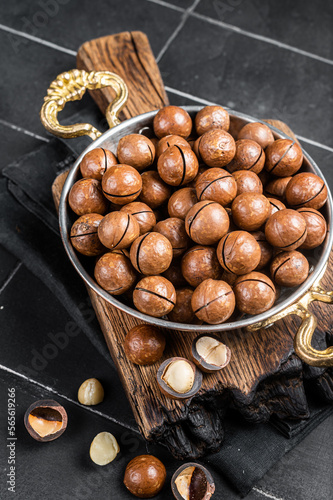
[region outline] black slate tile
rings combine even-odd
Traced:
[[[30,152],[41,145],[43,141],[39,139],[26,134],[22,131],[13,130],[13,129],[0,123],[1,150],[0,165],[0,173],[4,167],[18,158],[18,157]]]
[[[141,30],[148,35],[153,51],[157,55],[180,21],[181,12],[146,0],[113,0],[112,2],[83,0],[79,3],[74,1],[51,1],[52,7],[46,8],[47,3],[36,0],[29,2],[15,2],[0,7],[0,15],[1,23],[17,30],[25,32],[75,51],[87,40],[125,31]]]
[[[333,145],[332,135],[328,125],[332,119],[332,103],[331,82],[333,75],[333,67],[298,54],[228,31],[195,18],[189,18],[180,33],[173,42],[159,64],[166,85],[214,102],[217,102],[259,118],[275,118],[286,122],[298,134],[312,139],[329,146]],[[179,56],[186,53],[186,57]]]
[[[291,2],[287,0],[281,0],[277,2],[273,0],[267,0],[263,2],[259,0],[238,0],[229,2],[216,0],[207,0],[199,2],[195,12],[232,25],[240,28],[278,41],[326,58],[333,59],[332,46],[333,37],[332,33],[333,13],[333,4],[324,0],[318,0],[314,2],[307,0],[295,0]]]
[[[22,266],[0,296],[0,322],[3,341],[0,356],[0,364],[48,386],[72,399],[77,400],[77,391],[82,382],[88,378],[95,377],[102,381],[106,395],[105,401],[97,409],[118,421],[125,421],[133,430],[137,428],[134,418],[110,356],[110,362],[106,361],[90,342],[85,335],[76,325],[60,303],[42,282]],[[88,299],[85,306],[87,321],[95,319],[93,308]],[[103,336],[97,325],[96,335]],[[111,404],[115,397],[118,405]]]
[[[15,267],[18,263],[18,260],[11,254],[0,245],[0,289],[2,289],[9,278]]]

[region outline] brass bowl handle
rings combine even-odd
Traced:
[[[314,348],[311,344],[313,334],[317,325],[317,319],[308,309],[309,304],[314,301],[324,302],[329,304],[333,304],[333,291],[325,291],[321,286],[320,282],[325,272],[327,265],[308,292],[297,302],[293,304],[281,312],[259,323],[249,326],[247,330],[255,331],[269,326],[284,317],[291,314],[295,314],[302,318],[302,322],[294,338],[294,348],[297,355],[306,363],[313,366],[322,367],[328,367],[333,366],[333,346],[321,351]]]
[[[50,85],[42,107],[40,113],[41,120],[46,130],[59,137],[66,138],[73,138],[86,135],[90,136],[94,140],[101,136],[101,132],[91,125],[86,123],[79,123],[68,126],[60,126],[57,116],[68,101],[80,100],[83,96],[87,89],[92,90],[99,89],[111,86],[114,90],[116,94],[116,98],[109,105],[106,111],[106,116],[108,123],[111,128],[119,124],[118,114],[125,104],[128,97],[128,90],[126,85],[122,78],[112,72],[106,71],[97,71],[87,72],[83,70],[74,69],[60,74]]]

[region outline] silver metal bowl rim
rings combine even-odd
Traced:
[[[258,315],[247,317],[241,320],[214,325],[197,325],[177,323],[161,318],[156,318],[145,314],[119,301],[99,286],[86,271],[80,262],[70,242],[67,228],[68,212],[67,198],[82,159],[85,154],[92,149],[98,147],[116,132],[125,132],[129,125],[152,119],[158,111],[156,110],[134,117],[107,131],[89,145],[77,159],[69,173],[64,185],[59,206],[59,220],[61,237],[66,251],[71,262],[78,273],[88,286],[109,303],[124,312],[140,320],[165,328],[183,331],[195,331],[199,333],[208,332],[216,332],[244,328],[267,319],[285,309],[299,299],[308,291],[322,271],[329,257],[333,242],[333,232],[329,231],[326,238],[323,254],[306,281],[301,285],[287,298],[267,311]],[[332,197],[324,176],[314,160],[303,150],[305,156],[318,176],[325,181],[328,191],[327,207],[328,213],[328,226],[331,222],[333,206]],[[260,122],[270,127],[272,131],[284,139],[289,136],[275,127],[261,120],[233,110],[228,109],[229,114],[249,122]],[[198,112],[203,106],[180,106],[190,113]]]

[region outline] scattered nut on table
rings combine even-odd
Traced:
[[[162,462],[157,458],[151,455],[140,455],[131,460],[126,467],[124,478],[124,484],[129,491],[135,496],[139,498],[151,498],[157,495],[163,487],[166,479],[166,469]]]
[[[102,432],[97,434],[93,440],[90,447],[90,457],[93,462],[98,465],[103,466],[108,464],[114,460],[120,451],[120,449],[116,439],[111,433],[107,432]]]
[[[215,485],[212,476],[208,470],[200,464],[194,463],[184,463],[174,474],[171,481],[171,486],[174,497],[178,500],[209,500],[215,492]]]
[[[102,402],[104,398],[104,390],[102,385],[99,380],[95,378],[91,378],[84,381],[81,385],[78,391],[78,399],[81,404],[89,406],[92,405],[96,405]]]
[[[54,440],[61,436],[66,429],[68,420],[66,409],[57,402],[53,400],[40,400],[33,403],[27,410],[24,416],[24,423],[27,430],[34,439],[41,442],[46,442]]]
[[[218,337],[214,335],[202,334],[195,338],[192,343],[191,354],[194,362],[202,371],[209,372],[220,370],[226,366],[230,362],[231,354],[229,347],[222,342]]]
[[[192,362],[184,358],[178,357],[166,359],[161,365],[157,373],[157,381],[161,390],[165,395],[174,399],[182,399],[190,397],[197,393],[200,390],[202,382],[202,375],[201,373]]]

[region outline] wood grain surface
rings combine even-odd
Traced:
[[[223,441],[223,416],[227,407],[232,405],[246,418],[254,422],[266,422],[273,413],[280,418],[302,419],[308,417],[308,406],[303,383],[303,364],[294,353],[293,338],[299,324],[299,318],[285,318],[270,328],[251,333],[241,330],[220,333],[221,340],[231,348],[232,356],[229,365],[222,371],[204,376],[203,386],[199,393],[191,399],[183,401],[171,400],[161,393],[156,382],[156,372],[161,361],[174,355],[189,357],[191,342],[197,333],[166,331],[167,345],[163,358],[156,365],[145,367],[136,366],[127,360],[123,348],[123,342],[128,330],[141,322],[110,305],[89,288],[88,292],[113,359],[142,434],[149,440],[154,439],[168,446],[177,458],[197,458],[206,453],[216,451]],[[78,68],[89,70],[111,70],[123,77],[129,88],[130,99],[123,113],[126,118],[158,108],[168,103],[159,71],[145,35],[137,32],[131,33],[127,32],[85,43],[78,52]],[[332,375],[327,369],[312,373],[312,377],[322,392],[323,399],[333,399]],[[330,310],[326,305],[316,304],[315,308],[320,317],[320,328],[323,333],[330,328]],[[101,110],[105,110],[108,103],[113,97],[111,92],[105,89],[92,93]],[[53,196],[57,207],[66,175],[62,174],[54,181]],[[266,120],[292,137],[292,131],[282,122]],[[325,288],[332,289],[333,283],[331,272],[327,272],[322,283]],[[329,268],[333,270],[333,254],[331,254]]]

